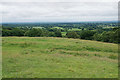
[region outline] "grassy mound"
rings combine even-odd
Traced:
[[[40,38],[36,37],[4,37],[2,41],[3,41],[2,48],[3,54],[2,52],[3,60],[3,78],[114,78],[118,77],[118,56],[117,51],[118,53],[117,46],[118,48],[117,44],[107,43],[99,42],[95,41],[83,40],[77,39],[57,38],[48,38],[44,37]]]

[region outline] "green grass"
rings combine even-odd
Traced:
[[[50,38],[44,37],[40,38],[36,37],[4,37],[2,41],[3,41],[2,47],[3,69],[2,68],[3,72],[2,71],[3,78],[117,78],[118,76],[118,63],[117,44],[110,43],[106,43],[94,41],[84,40],[77,39],[57,38]]]
[[[62,36],[66,36],[66,33],[68,32],[61,32],[62,34]]]
[[[75,28],[71,28],[73,29],[69,29],[69,31],[81,31],[81,29]]]
[[[38,28],[41,29],[45,27],[41,27],[37,26],[39,27],[32,27],[38,29]]]
[[[52,29],[56,28],[57,29],[64,29],[61,27],[53,27]]]

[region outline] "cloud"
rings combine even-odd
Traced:
[[[119,0],[1,0],[0,2],[119,2]]]
[[[81,21],[112,21],[117,20],[118,10],[118,3],[116,2],[56,2],[53,0],[52,1],[54,2],[30,2],[33,0],[29,0],[29,2],[1,2],[0,4],[2,9],[0,12],[2,15],[2,21],[5,22],[64,22]]]

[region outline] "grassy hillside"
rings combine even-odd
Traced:
[[[30,37],[4,37],[3,40],[2,48],[3,54],[2,52],[3,58],[3,77],[15,78],[41,78],[88,78],[116,78],[118,75],[118,65],[117,56],[118,58],[117,49],[117,44],[107,43],[99,42],[95,41],[83,40],[77,39],[57,38],[48,38],[44,37],[40,38]]]

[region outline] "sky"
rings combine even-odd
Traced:
[[[0,3],[0,22],[4,23],[11,22],[77,22],[100,21],[117,21],[118,19],[118,0],[84,0],[1,0]]]

